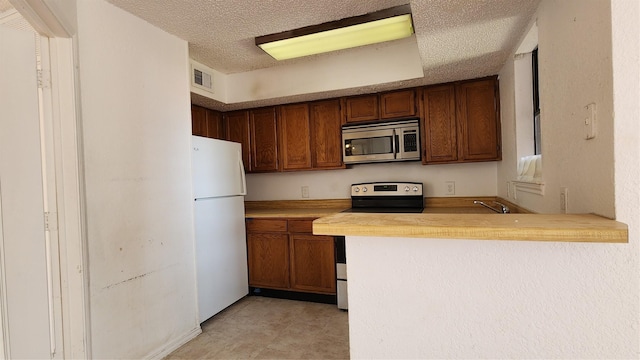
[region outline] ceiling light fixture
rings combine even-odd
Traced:
[[[410,36],[414,33],[410,8],[409,4],[363,15],[306,27],[275,34],[260,36],[255,38],[255,44],[277,60],[283,60],[339,50],[404,38]]]

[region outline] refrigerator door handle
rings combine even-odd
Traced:
[[[243,196],[247,195],[246,181],[246,177],[241,151],[239,154],[239,162],[238,160],[240,175],[241,173],[241,181],[242,189],[240,194],[238,195],[243,195]]]

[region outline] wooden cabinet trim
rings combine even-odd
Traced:
[[[287,219],[247,219],[246,223],[246,227],[248,232],[288,232]]]
[[[311,234],[312,232],[312,225],[313,219],[295,220],[289,219],[288,222],[288,226],[289,232],[294,233],[306,233]]]

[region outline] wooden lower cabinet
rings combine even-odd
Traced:
[[[311,234],[311,223],[314,219],[247,219],[247,238],[249,281],[249,285],[255,287],[323,294],[335,295],[336,291],[335,260],[334,253],[334,238],[330,236],[316,236]]]
[[[247,240],[248,261],[249,277],[249,282],[250,286],[285,289],[289,287],[289,239],[287,233],[247,233]]]
[[[290,285],[292,289],[303,291],[330,293],[336,293],[335,257],[334,252],[334,238],[330,236],[318,236],[306,234],[292,234],[290,237],[291,250],[290,248]]]

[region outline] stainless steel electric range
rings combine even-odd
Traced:
[[[354,184],[351,187],[351,195],[352,207],[344,212],[377,213],[420,213],[424,210],[423,184],[414,182],[374,182]],[[337,302],[338,308],[348,310],[346,256],[345,241],[345,237],[336,237],[336,264],[337,286]]]

